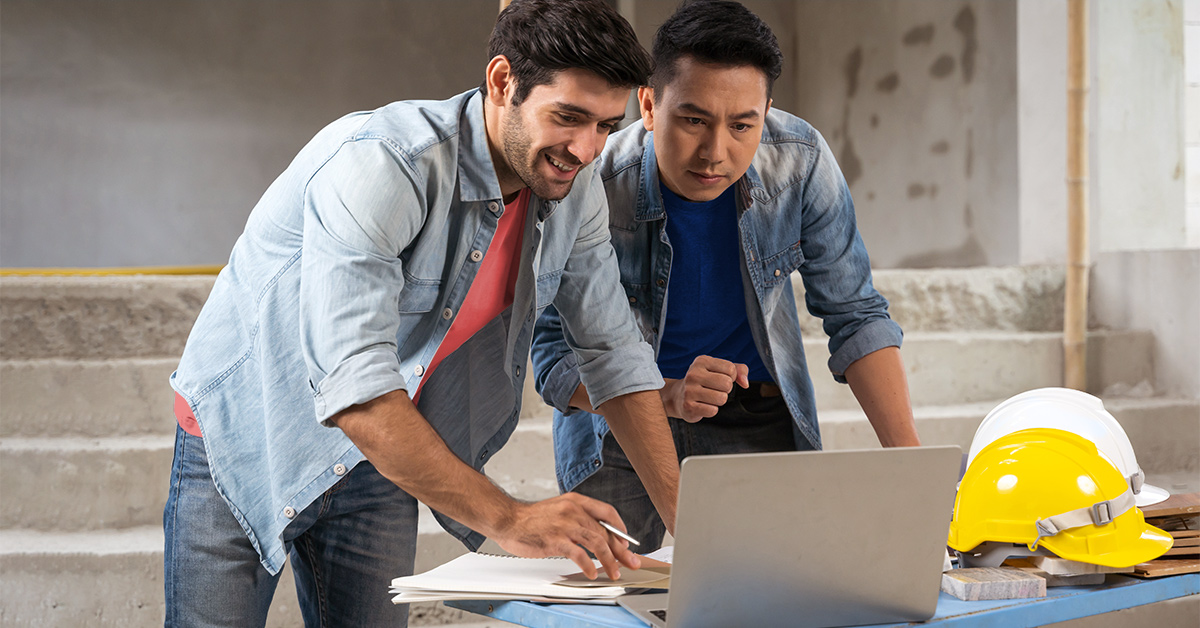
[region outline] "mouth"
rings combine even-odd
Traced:
[[[694,171],[688,171],[696,180],[702,184],[709,185],[717,183],[723,180],[725,176],[720,174]]]
[[[545,157],[550,166],[564,178],[572,178],[579,167],[579,164],[574,165],[570,165],[560,161],[547,154]]]

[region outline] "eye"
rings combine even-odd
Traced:
[[[685,117],[684,119],[688,124],[693,125],[701,125],[705,123],[702,119],[694,117]]]
[[[740,133],[745,132],[751,129],[751,125],[745,124],[735,124],[733,127],[734,130]]]
[[[603,132],[608,133],[615,131],[616,127],[616,123],[600,123],[598,126]]]
[[[571,115],[559,113],[558,116],[563,123],[569,124],[573,124],[578,121],[577,117]]]

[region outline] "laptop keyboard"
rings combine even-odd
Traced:
[[[661,620],[666,621],[667,617],[667,612],[664,608],[663,610],[652,610],[649,612]]]

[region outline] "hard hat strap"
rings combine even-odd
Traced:
[[[1080,508],[1036,521],[1038,536],[1029,547],[1035,549],[1042,538],[1054,536],[1063,531],[1088,525],[1106,525],[1135,506],[1135,499],[1131,489],[1127,489],[1121,495],[1113,499],[1098,502],[1089,507]]]
[[[1132,474],[1128,479],[1132,491],[1135,495],[1140,493],[1144,483],[1144,472],[1139,468],[1136,473]]]

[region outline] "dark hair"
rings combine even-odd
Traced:
[[[550,84],[558,71],[577,68],[593,72],[615,87],[636,87],[648,83],[651,65],[648,54],[640,44],[631,26],[610,4],[601,0],[514,0],[500,15],[489,39],[488,58],[504,55],[510,63],[517,87],[511,102],[518,106],[537,85]],[[486,79],[480,90],[487,95]]]
[[[654,40],[652,53],[654,68],[650,83],[655,89],[656,100],[661,97],[661,89],[673,81],[677,72],[677,62],[681,57],[690,56],[702,62],[727,66],[751,65],[762,71],[767,80],[767,95],[769,99],[775,79],[780,76],[782,69],[782,56],[777,39],[769,27],[756,15],[738,2],[723,0],[695,0],[681,4],[671,16],[659,27]]]

